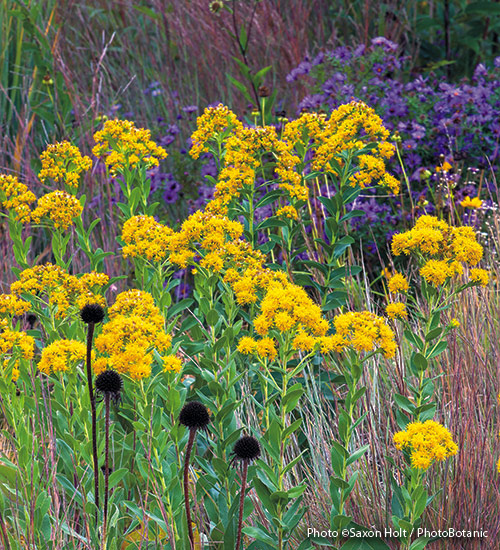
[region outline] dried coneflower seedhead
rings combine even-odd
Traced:
[[[255,437],[251,436],[242,436],[235,444],[233,450],[233,460],[238,461],[244,461],[249,463],[257,459],[261,455],[260,445],[258,441]]]
[[[184,469],[183,481],[185,506],[189,537],[191,549],[194,549],[194,538],[189,501],[189,488],[188,475],[190,458],[196,433],[198,429],[206,429],[210,421],[208,409],[201,403],[196,401],[192,401],[184,405],[180,412],[179,419],[180,423],[189,429],[189,437],[185,452]]]
[[[103,396],[109,395],[116,404],[120,399],[121,392],[123,388],[123,380],[119,373],[113,370],[106,370],[98,375],[95,382],[96,392]]]
[[[242,533],[243,517],[244,503],[248,469],[249,464],[258,458],[261,453],[260,445],[257,439],[252,436],[244,435],[235,444],[232,453],[233,457],[231,462],[242,462],[241,484],[239,516],[237,535],[236,550],[240,549]]]
[[[99,304],[93,303],[95,304],[88,304],[83,307],[80,312],[80,316],[82,320],[86,325],[91,323],[95,324],[99,323],[103,321],[105,315],[104,310]]]
[[[184,405],[180,412],[179,419],[180,423],[191,430],[204,429],[208,426],[210,419],[209,413],[206,407],[201,402],[193,401]]]

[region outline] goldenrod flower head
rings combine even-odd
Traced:
[[[56,340],[42,350],[41,358],[38,364],[38,369],[43,373],[48,375],[53,372],[64,372],[68,370],[79,362],[83,362],[86,356],[86,345],[76,340]]]
[[[5,319],[0,319],[0,332],[0,357],[3,357],[6,361],[6,356],[19,358],[28,359],[32,359],[34,355],[35,342],[33,338],[22,331],[12,330]]]
[[[251,354],[255,352],[257,343],[255,339],[251,338],[252,337],[245,336],[240,339],[238,344],[237,349],[240,353],[248,355],[249,354]]]
[[[394,436],[394,442],[397,449],[401,450],[405,449],[409,451],[413,468],[425,470],[429,468],[434,461],[444,461],[447,457],[455,455],[458,451],[458,447],[453,440],[450,432],[442,425],[432,420],[428,420],[424,422],[416,422],[408,424],[406,430],[398,432]]]
[[[448,276],[429,277],[437,281],[444,280],[449,276],[460,274],[463,268],[459,264],[463,263],[470,266],[475,266],[481,260],[483,253],[483,247],[477,242],[474,229],[470,227],[453,227],[433,216],[424,215],[418,218],[413,229],[404,233],[394,235],[392,241],[392,250],[395,255],[403,254],[408,255],[412,252],[417,252],[432,261],[444,262],[440,265],[444,271],[448,272]],[[430,264],[436,268],[437,264]],[[435,282],[431,284],[443,284]],[[449,265],[445,268],[444,263]]]
[[[167,243],[174,232],[170,228],[159,223],[151,216],[145,216],[141,215],[132,217],[125,222],[122,231],[122,238],[126,245],[123,249],[123,257],[135,257],[139,256],[151,260],[160,262],[166,257],[167,251]]]
[[[289,205],[281,208],[276,211],[276,216],[278,217],[282,217],[297,220],[298,218],[298,212],[293,206]]]
[[[454,328],[456,328],[460,327],[460,322],[455,318],[453,318],[450,323],[450,326]]]
[[[81,172],[89,170],[92,166],[92,160],[87,156],[83,156],[77,147],[66,141],[62,141],[54,144],[50,144],[40,157],[42,168],[38,176],[42,182],[46,182],[47,179],[51,179],[55,182],[62,182],[71,188],[77,188]]]
[[[182,360],[178,357],[174,355],[170,355],[163,358],[163,371],[165,372],[170,371],[178,373],[182,370]]]
[[[490,273],[488,270],[477,268],[473,268],[470,272],[470,281],[478,283],[482,286],[487,286],[490,277]]]
[[[48,263],[26,269],[19,274],[19,280],[14,282],[11,286],[11,293],[17,296],[24,294],[30,295],[36,300],[46,302],[57,307],[55,318],[65,318],[71,307],[77,307],[79,311],[86,303],[98,303],[105,306],[105,298],[95,293],[96,289],[105,285],[109,279],[107,275],[93,272],[78,277],[68,274],[66,270],[59,266]]]
[[[147,168],[159,165],[159,159],[164,159],[167,155],[166,151],[152,140],[150,131],[142,128],[137,128],[132,121],[124,120],[107,120],[104,124],[104,128],[93,135],[96,144],[92,150],[93,154],[100,158],[105,158],[105,163],[110,169],[112,173],[122,172],[127,169],[134,169],[141,163]]]
[[[407,319],[408,316],[405,303],[397,302],[395,303],[391,303],[386,306],[386,312],[388,317],[392,319],[398,318],[401,319]]]
[[[399,273],[395,273],[389,280],[388,284],[389,292],[394,293],[399,293],[397,292],[406,293],[409,289],[409,284],[407,279],[403,275]]]
[[[24,300],[19,298],[13,294],[0,294],[0,316],[18,316],[23,314],[29,311],[31,307],[30,303]]]
[[[0,206],[5,209],[14,211],[16,220],[25,223],[29,222],[31,218],[31,210],[30,205],[36,201],[36,196],[29,190],[25,184],[20,183],[17,177],[8,175],[0,174]]]
[[[150,376],[153,357],[151,352],[154,348],[159,352],[165,352],[171,347],[172,339],[170,335],[165,332],[165,320],[150,294],[139,290],[129,290],[118,295],[114,304],[109,308],[108,313],[110,321],[104,325],[101,334],[96,338],[95,345],[97,350],[108,357],[109,366],[120,373],[127,374],[132,378],[137,380]],[[173,367],[177,363],[172,359],[168,359],[166,363]],[[97,367],[102,370],[102,363]]]
[[[65,230],[73,224],[73,219],[79,216],[84,209],[77,198],[63,191],[55,191],[45,195],[38,199],[37,206],[31,215],[33,221],[39,224],[42,218],[47,218],[53,223],[55,228],[61,228]]]
[[[266,337],[261,339],[257,340],[256,349],[256,353],[261,357],[266,358],[272,361],[276,357],[277,353],[275,342],[272,338]]]
[[[234,129],[240,129],[244,126],[229,109],[221,104],[214,107],[207,107],[204,112],[197,120],[197,129],[191,137],[192,143],[192,147],[190,153],[193,158],[198,158],[201,153],[208,150],[207,142],[217,137],[217,135],[225,131]]]
[[[367,311],[362,312],[349,312],[335,317],[334,324],[336,331],[336,336],[344,341],[344,347],[351,347],[359,352],[370,352],[380,348],[386,357],[395,356],[396,346],[394,334],[383,318]]]

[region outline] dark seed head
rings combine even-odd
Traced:
[[[210,419],[207,408],[201,403],[196,401],[192,401],[184,405],[180,412],[179,419],[180,423],[190,429],[204,429],[208,426]]]
[[[103,320],[105,315],[104,310],[99,304],[87,304],[82,308],[80,312],[80,316],[83,322],[87,324],[94,323],[94,324],[99,323]]]
[[[119,373],[113,370],[106,370],[97,376],[95,384],[96,390],[99,393],[104,396],[109,395],[115,402],[119,401],[121,392],[123,388],[123,382],[122,378]]]
[[[233,449],[234,459],[240,461],[244,461],[251,462],[259,457],[261,453],[259,441],[255,437],[251,436],[243,436],[236,442]]]

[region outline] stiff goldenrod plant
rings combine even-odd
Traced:
[[[443,425],[431,420],[423,422],[413,422],[408,424],[405,430],[394,434],[394,443],[397,449],[403,451],[406,464],[404,472],[405,484],[401,487],[394,485],[394,489],[398,504],[394,509],[393,521],[396,528],[402,533],[401,540],[401,550],[412,549],[423,549],[429,541],[429,537],[419,537],[412,542],[411,536],[414,530],[421,525],[421,517],[426,508],[436,495],[429,496],[424,486],[425,474],[434,463],[444,461],[458,452],[458,447],[453,440],[450,432]]]

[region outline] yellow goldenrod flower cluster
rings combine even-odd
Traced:
[[[490,274],[487,270],[479,268],[474,268],[470,270],[470,279],[472,282],[476,282],[480,284],[482,286],[487,286],[488,283],[490,278]]]
[[[392,242],[392,250],[395,255],[416,253],[427,261],[420,270],[421,275],[430,284],[436,286],[442,285],[448,279],[463,273],[464,264],[468,266],[476,266],[483,256],[483,248],[477,241],[473,227],[453,227],[433,216],[425,215],[419,218],[412,229],[404,233],[394,235]],[[485,270],[480,270],[475,276],[475,281],[486,284]]]
[[[164,332],[165,320],[149,293],[138,290],[129,290],[118,295],[115,302],[108,312],[110,321],[104,325],[101,333],[97,338],[95,344],[97,350],[108,357],[101,357],[93,364],[97,375],[107,368],[111,368],[122,374],[127,374],[132,378],[137,380],[150,376],[153,357],[152,350],[155,349],[159,352],[165,352],[171,347],[172,337]],[[182,365],[168,357],[164,359],[164,370],[172,370]]]
[[[0,358],[4,371],[13,360],[12,380],[15,381],[18,379],[19,375],[20,358],[28,360],[34,358],[35,343],[34,339],[22,331],[12,330],[7,320],[0,318]]]
[[[92,166],[92,160],[87,156],[82,156],[78,148],[67,141],[63,141],[54,144],[50,144],[40,157],[42,168],[38,176],[42,182],[46,182],[47,179],[51,179],[55,182],[62,182],[70,188],[77,188],[81,173],[89,170]]]
[[[0,316],[5,315],[14,316],[18,316],[23,314],[29,311],[31,304],[28,302],[19,298],[13,294],[0,294]]]
[[[198,158],[201,153],[209,150],[207,144],[210,140],[217,139],[218,134],[224,133],[228,131],[242,129],[243,126],[234,113],[225,106],[220,104],[215,107],[208,107],[201,116],[197,118],[197,130],[191,135],[192,145],[190,153],[193,158]]]
[[[42,350],[41,358],[38,364],[38,369],[43,373],[47,375],[53,373],[64,372],[75,366],[80,362],[84,362],[86,355],[86,345],[76,340],[63,340],[54,341]]]
[[[0,206],[5,209],[14,211],[16,220],[26,223],[30,221],[31,217],[31,210],[30,205],[36,201],[36,196],[29,190],[25,184],[19,182],[17,177],[8,175],[0,174]]]
[[[342,347],[351,347],[359,352],[370,352],[380,348],[385,356],[389,358],[395,356],[396,346],[394,333],[386,323],[384,319],[368,311],[363,312],[350,312],[337,316],[334,320],[334,324],[336,331],[335,337],[338,339],[338,345]]]
[[[166,151],[152,140],[150,131],[142,128],[136,128],[133,122],[126,120],[109,120],[104,123],[104,128],[93,135],[96,143],[92,151],[97,158],[105,158],[105,162],[112,174],[135,168],[139,163],[143,163],[148,168],[159,165],[159,159],[164,159],[167,155]]]
[[[63,191],[55,191],[44,195],[38,200],[37,206],[33,211],[31,216],[34,222],[39,223],[42,218],[48,218],[53,224],[55,228],[61,228],[65,230],[73,224],[73,219],[79,216],[84,209],[77,198]]]
[[[479,199],[479,197],[474,197],[472,198],[468,196],[466,196],[466,197],[460,204],[462,207],[470,209],[477,209],[481,207],[482,205],[482,200]]]
[[[375,181],[390,188],[393,193],[399,193],[399,181],[385,171],[385,161],[393,156],[395,150],[393,145],[386,141],[389,136],[389,132],[383,125],[382,119],[376,114],[374,110],[362,102],[352,101],[351,103],[341,106],[333,112],[326,122],[324,131],[318,134],[318,144],[313,162],[313,169],[337,172],[337,166],[343,166],[341,156],[344,151],[351,150],[361,150],[370,142],[377,142],[377,147],[369,153],[359,155],[359,170],[352,176],[350,182],[352,186],[358,184],[363,188],[368,186]],[[365,135],[361,137],[362,130]]]
[[[107,284],[110,279],[105,274],[93,272],[83,275],[79,278],[68,273],[62,267],[47,263],[47,264],[26,269],[20,273],[19,280],[14,282],[11,286],[11,293],[17,296],[24,294],[31,295],[44,305],[50,305],[56,307],[55,318],[63,318],[67,316],[71,307],[75,307],[79,310],[88,303],[98,303],[105,306],[105,298],[97,294],[98,290]]]
[[[167,252],[166,244],[169,238],[174,232],[170,228],[159,223],[151,216],[134,216],[126,221],[122,230],[122,238],[126,245],[123,249],[123,253],[124,257],[135,257],[139,256],[159,262],[165,259]]]
[[[387,305],[386,310],[387,316],[392,319],[396,319],[397,318],[402,319],[406,319],[408,315],[405,303],[399,302],[395,302]]]
[[[411,462],[413,468],[425,470],[429,468],[434,461],[443,461],[448,457],[457,454],[458,448],[449,431],[443,426],[437,422],[430,420],[423,422],[416,422],[408,424],[405,431],[400,431],[394,435],[394,442],[397,449],[400,450],[406,449],[410,452]]]
[[[436,165],[435,170],[437,173],[442,172],[448,172],[452,169],[452,165],[448,162],[447,161],[443,162],[442,166],[437,166]]]
[[[394,275],[389,278],[388,284],[388,288],[390,293],[406,293],[409,289],[409,284],[407,279],[401,274],[396,272]]]
[[[375,181],[387,186],[395,193],[399,191],[399,182],[385,171],[385,160],[394,155],[394,147],[387,141],[388,131],[383,127],[381,119],[371,109],[361,102],[353,102],[334,111],[328,120],[322,115],[306,112],[296,120],[286,124],[279,139],[273,126],[244,128],[231,111],[221,105],[214,108],[207,108],[202,116],[198,118],[198,128],[192,136],[193,146],[190,154],[195,158],[208,149],[207,142],[214,139],[219,140],[219,145],[224,145],[223,167],[220,172],[213,199],[207,206],[206,210],[218,214],[226,214],[229,203],[240,195],[243,189],[254,184],[256,170],[261,163],[263,153],[273,154],[275,161],[274,171],[280,178],[279,186],[288,194],[291,200],[307,200],[309,194],[307,184],[297,167],[303,162],[304,152],[310,148],[314,149],[313,169],[335,171],[343,164],[342,155],[347,150],[359,151],[364,149],[369,142],[377,141],[377,146],[369,152],[359,155],[358,170],[350,179],[350,184],[365,187]]]
[[[282,217],[297,220],[298,218],[298,212],[293,206],[289,205],[278,209],[276,212],[276,216],[278,217]]]

